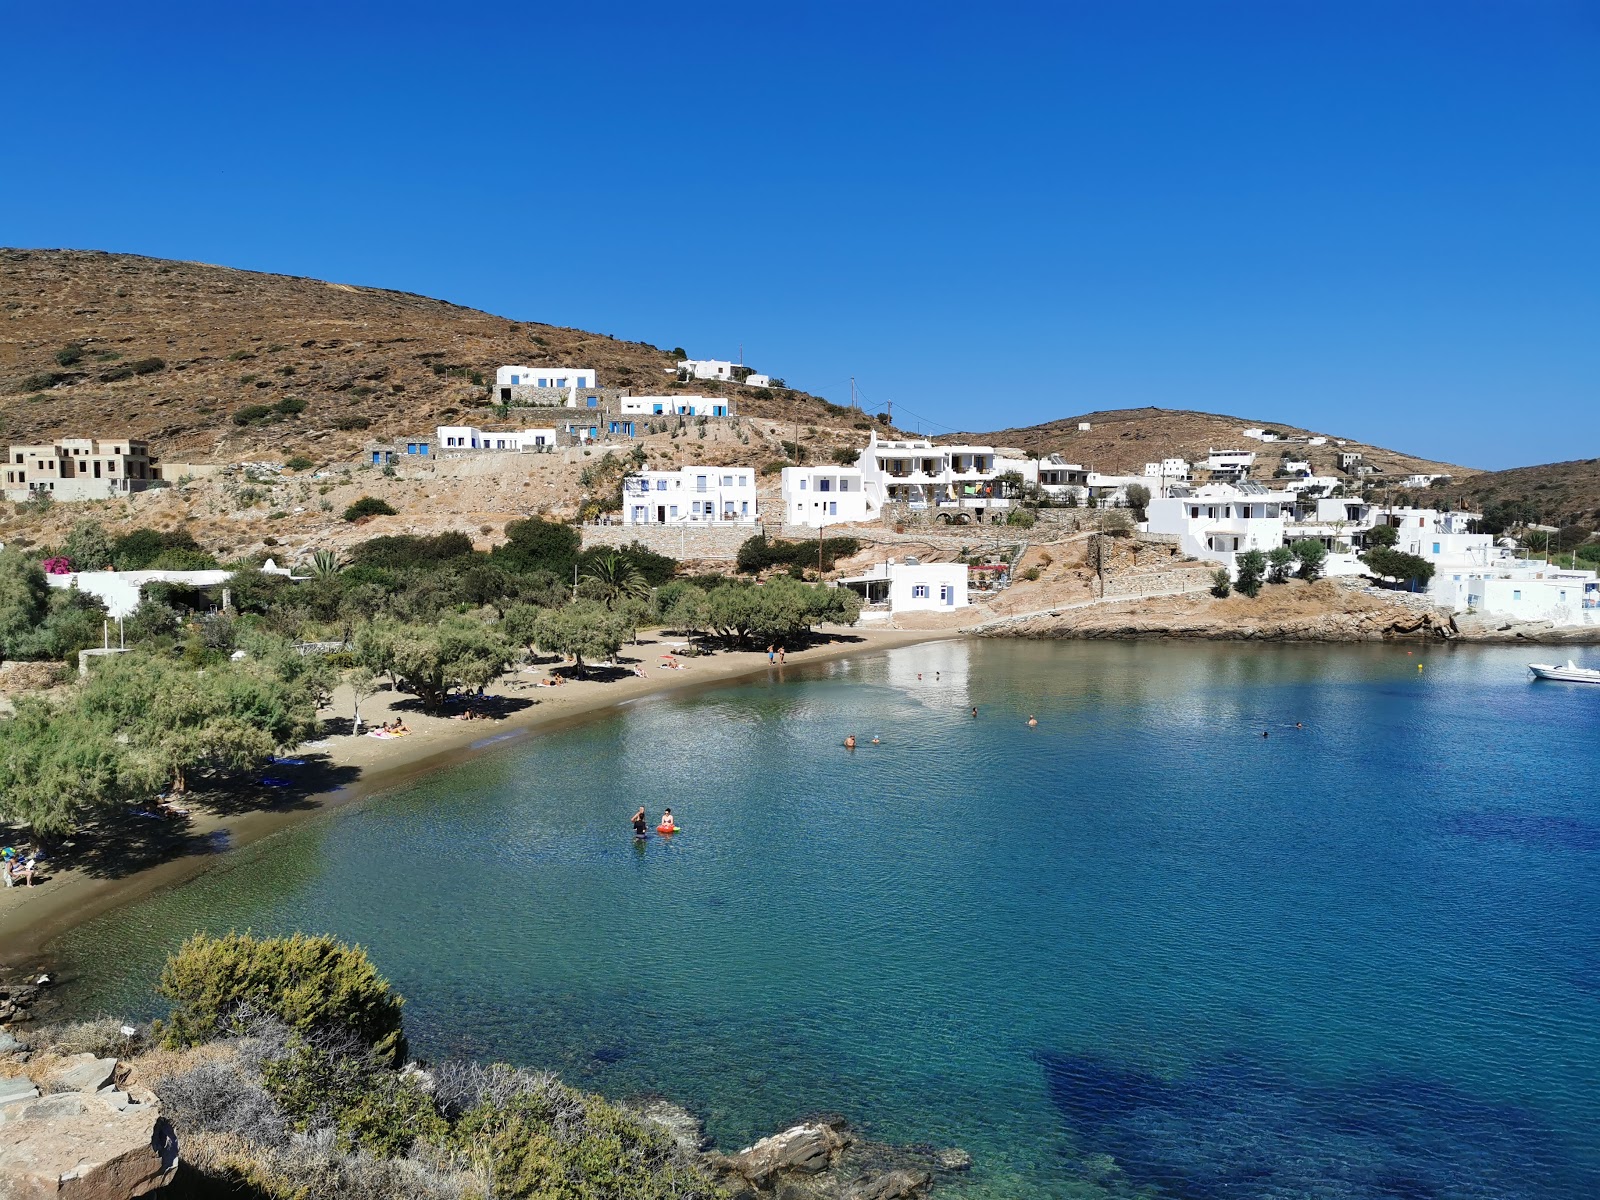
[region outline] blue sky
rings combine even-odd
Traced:
[[[1600,454],[1600,11],[1594,2],[1226,2],[678,4],[27,4],[0,0],[10,53],[0,83],[0,244],[128,251],[411,290],[504,314],[736,358],[839,401],[855,375],[865,399],[929,430],[998,428],[1103,408],[1161,405],[1297,424],[1470,465],[1498,467]]]

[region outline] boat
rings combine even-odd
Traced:
[[[1536,679],[1580,683],[1600,684],[1600,669],[1578,667],[1570,658],[1563,667],[1545,664],[1529,664],[1529,669]]]

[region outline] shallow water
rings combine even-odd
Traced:
[[[77,1008],[148,1014],[159,960],[193,928],[326,931],[364,943],[407,999],[406,1020],[417,1054],[493,1056],[560,1069],[570,1081],[621,1095],[649,1089],[687,1101],[729,1147],[812,1110],[841,1111],[881,1138],[963,1145],[978,1164],[960,1190],[984,1196],[1120,1193],[1188,1197],[1578,1198],[1600,1194],[1600,689],[1527,683],[1524,650],[981,642],[915,646],[688,697],[650,699],[578,729],[488,750],[471,763],[261,843],[191,884],[94,922],[58,943]],[[685,833],[636,846],[626,823],[636,806],[673,808]]]

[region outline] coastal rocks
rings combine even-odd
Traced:
[[[663,1098],[651,1097],[630,1103],[625,1107],[644,1122],[662,1129],[684,1152],[697,1153],[706,1148],[707,1142],[701,1123],[689,1110]]]
[[[969,1169],[971,1160],[964,1150],[927,1147],[897,1147],[861,1139],[838,1117],[804,1121],[732,1155],[709,1155],[706,1159],[734,1200],[906,1200],[927,1195],[937,1176]]]
[[[119,1088],[112,1081],[119,1074],[117,1061],[84,1054],[61,1059],[50,1056],[29,1067],[29,1073],[0,1081],[0,1196],[9,1198],[60,1197],[72,1200],[128,1200],[170,1184],[178,1166],[177,1138],[150,1091],[131,1085]]]

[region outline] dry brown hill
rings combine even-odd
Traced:
[[[1431,460],[1274,421],[1153,407],[1093,412],[1064,418],[1036,426],[951,435],[941,441],[966,440],[1020,448],[1031,454],[1058,453],[1091,469],[1107,473],[1139,473],[1146,462],[1172,456],[1203,461],[1211,448],[1255,450],[1263,461],[1286,453],[1309,460],[1316,474],[1339,475],[1334,456],[1341,450],[1358,451],[1386,476],[1447,473],[1460,480],[1478,474],[1475,469]],[[1267,429],[1286,435],[1327,436],[1325,445],[1265,443],[1241,436],[1243,429]]]
[[[163,461],[231,461],[305,453],[319,461],[350,459],[369,436],[407,436],[456,419],[485,425],[493,421],[486,380],[500,364],[593,366],[603,385],[649,394],[671,391],[733,394],[745,416],[847,424],[860,416],[800,392],[753,389],[703,382],[679,386],[670,372],[676,358],[666,349],[568,328],[513,320],[412,294],[206,265],[90,251],[9,249],[0,253],[0,437],[13,441],[113,432],[148,438]],[[276,416],[268,424],[239,426],[233,416],[247,405],[276,404],[290,397],[305,403],[304,411]]]
[[[1458,507],[1476,510],[1511,504],[1525,505],[1524,519],[1557,526],[1582,525],[1592,530],[1600,530],[1600,457],[1476,474],[1447,491]]]

